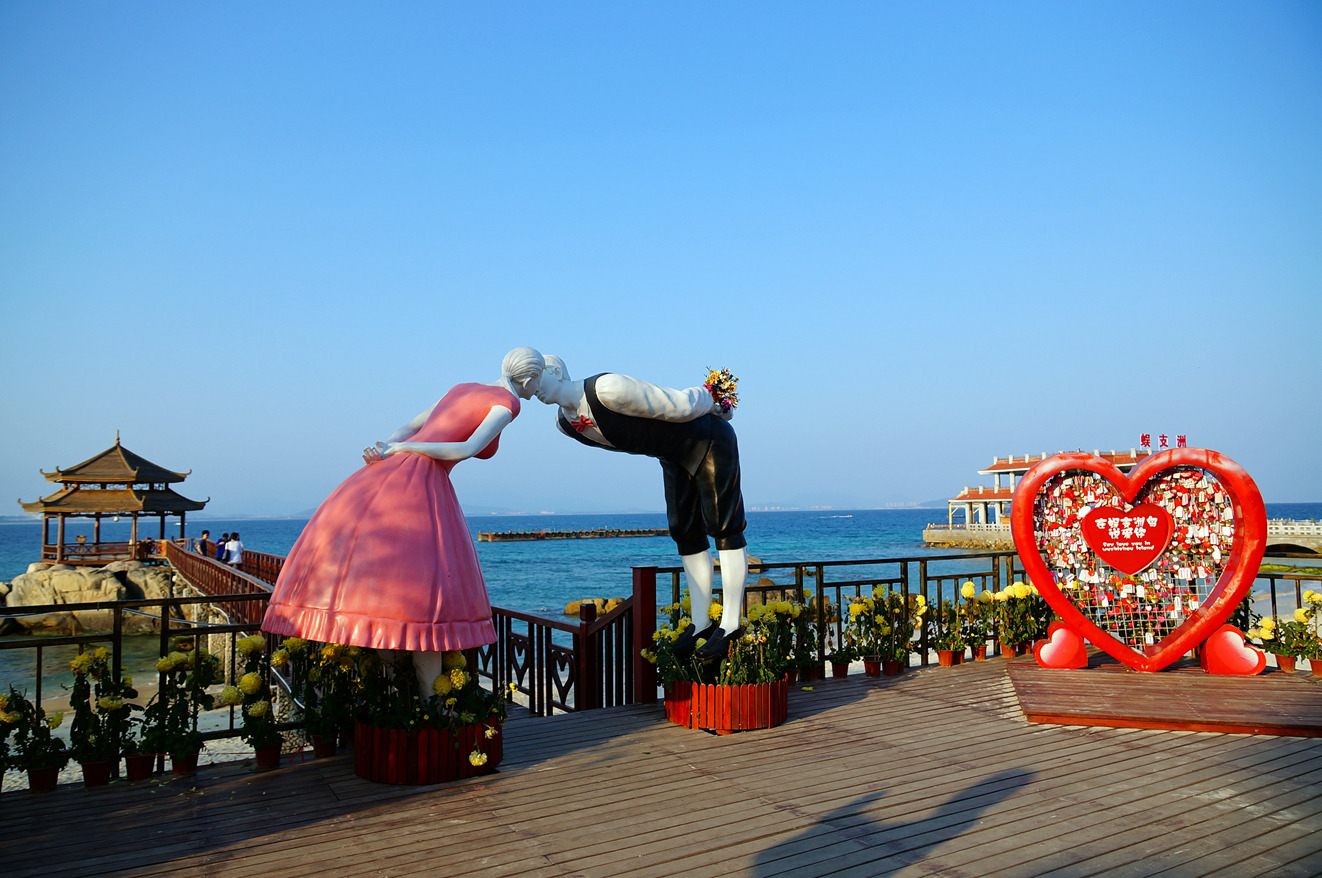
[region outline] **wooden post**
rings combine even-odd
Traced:
[[[656,566],[633,567],[633,606],[631,620],[631,634],[634,689],[634,703],[652,704],[656,701],[657,679],[655,666],[642,657],[640,651],[653,647],[653,636],[657,629]]]
[[[62,563],[65,538],[65,516],[61,514],[58,518],[57,529],[57,537],[58,541],[56,547],[56,563]]]
[[[576,637],[575,651],[578,668],[577,690],[574,707],[575,711],[579,711],[599,708],[602,703],[602,676],[600,662],[600,636],[590,636],[588,631],[592,622],[596,620],[597,609],[595,604],[585,601],[580,606],[580,618],[579,631]]]

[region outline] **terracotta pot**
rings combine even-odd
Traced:
[[[1322,677],[1322,659],[1309,659],[1310,666],[1312,675]]]
[[[973,647],[973,657],[974,661],[982,661],[986,660],[986,655],[987,647],[984,645]]]
[[[279,767],[280,759],[280,745],[256,748],[254,752],[255,756],[256,766],[258,770],[272,770]]]
[[[84,788],[108,785],[113,767],[117,764],[117,760],[97,760],[88,762],[80,762],[83,774]]]
[[[939,665],[943,667],[949,667],[953,666],[955,659],[955,653],[953,649],[943,649],[938,651],[938,657]]]
[[[313,734],[311,738],[313,753],[315,758],[324,758],[334,756],[336,752],[336,739],[334,735],[328,736]]]
[[[832,674],[833,678],[840,678],[847,677],[848,675],[850,664],[849,662],[831,662]]]
[[[43,766],[45,767],[27,768],[29,792],[38,793],[49,792],[55,789],[58,779],[60,768],[55,766]]]
[[[787,715],[789,682],[783,677],[780,681],[760,684],[728,685],[715,685],[680,682],[669,684],[665,690],[665,705],[666,717],[670,722],[690,728],[703,729],[721,734],[752,729],[772,728],[784,722]]]
[[[489,724],[479,723],[453,730],[441,730],[431,727],[415,731],[379,728],[359,722],[355,725],[354,747],[355,774],[368,780],[394,784],[434,784],[486,774],[495,770],[503,755],[503,732],[496,726],[496,734],[489,738],[485,735]],[[480,765],[472,765],[470,754],[476,750],[486,755],[487,761]]]
[[[884,676],[896,676],[901,673],[903,664],[900,660],[883,660],[881,664],[882,666],[882,672]]]
[[[1293,656],[1279,655],[1275,655],[1278,668],[1283,672],[1288,673],[1294,673],[1296,666],[1296,658]]]
[[[175,776],[190,776],[196,773],[198,764],[199,750],[195,750],[188,752],[171,754],[172,772]]]
[[[864,657],[863,660],[865,671],[865,675],[871,677],[881,677],[881,667],[882,663],[879,657]]]
[[[126,778],[129,782],[146,780],[152,775],[157,754],[146,753],[148,754],[129,754],[125,756]]]
[[[1012,658],[1018,656],[1018,645],[1009,643],[1002,641],[1000,645],[1002,653],[1008,658]]]
[[[791,668],[786,670],[785,677],[787,684],[792,686],[796,684],[798,676],[798,668]]]

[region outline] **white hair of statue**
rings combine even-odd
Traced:
[[[505,356],[502,362],[501,371],[502,376],[519,385],[524,384],[528,381],[541,375],[545,366],[544,358],[537,350],[526,346],[521,346],[509,351]]]
[[[546,367],[553,369],[557,372],[562,380],[570,380],[570,375],[562,359],[555,355],[545,355],[543,359]]]

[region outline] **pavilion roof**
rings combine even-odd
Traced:
[[[984,486],[970,487],[966,486],[957,496],[947,502],[951,503],[974,502],[990,502],[1009,501],[1013,499],[1013,490],[1008,488],[999,489]]]
[[[1040,456],[1028,455],[1017,456],[1012,455],[1004,459],[996,457],[992,465],[978,472],[982,475],[990,475],[1000,473],[1023,473],[1049,456],[1044,452]],[[1098,451],[1092,452],[1097,456],[1107,460],[1118,467],[1131,467],[1149,455],[1137,449],[1131,449],[1127,451],[1112,451],[1105,453]]]
[[[41,472],[48,481],[60,483],[118,483],[123,484],[146,483],[174,483],[184,481],[188,474],[168,470],[124,448],[117,435],[113,446],[87,460],[66,469],[57,468],[53,473]]]
[[[102,490],[71,487],[59,491],[45,498],[29,503],[19,502],[24,510],[31,513],[78,515],[128,513],[175,514],[203,509],[208,501],[196,501],[182,496],[171,489],[151,490],[111,489]]]

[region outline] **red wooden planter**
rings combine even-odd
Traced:
[[[391,784],[434,784],[486,774],[495,770],[503,755],[503,735],[500,731],[491,738],[484,737],[488,724],[475,724],[454,731],[425,728],[418,731],[378,728],[358,722],[355,728],[354,748],[355,774],[366,779]],[[487,763],[479,766],[472,765],[469,760],[470,752],[478,750],[488,755]]]
[[[787,716],[789,683],[786,678],[770,683],[729,686],[678,682],[666,685],[664,701],[666,716],[670,722],[689,728],[703,729],[722,734],[738,731],[774,727],[784,722]]]

